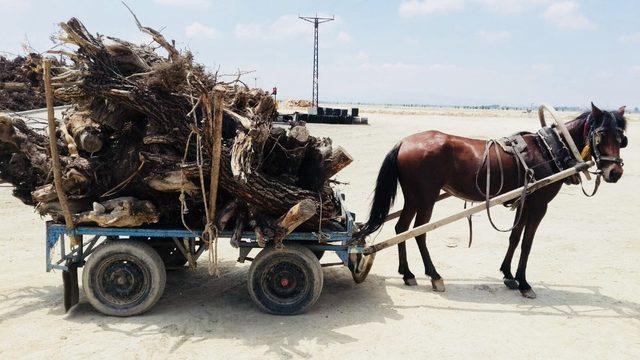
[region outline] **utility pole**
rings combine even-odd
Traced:
[[[312,106],[318,106],[318,79],[319,75],[318,70],[318,36],[319,24],[335,20],[333,15],[331,18],[319,17],[318,18],[317,13],[315,17],[307,17],[299,16],[299,18],[310,23],[314,24],[314,56],[313,71]]]

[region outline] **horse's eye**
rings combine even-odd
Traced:
[[[623,135],[620,141],[620,148],[623,148],[627,147],[628,143],[628,137]]]

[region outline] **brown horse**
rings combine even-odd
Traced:
[[[490,145],[488,162],[484,163],[487,141],[460,137],[436,131],[426,131],[402,139],[386,156],[379,172],[368,222],[354,235],[354,239],[362,239],[377,230],[383,225],[395,198],[399,181],[404,197],[404,206],[395,228],[396,234],[406,231],[415,216],[415,227],[429,222],[434,204],[441,190],[462,199],[475,202],[485,201],[480,189],[485,189],[487,181],[481,175],[478,183],[477,174],[486,174],[486,165],[490,164],[491,179],[499,179],[503,175],[503,183],[501,188],[498,180],[490,181],[491,196],[510,191],[523,185],[524,179],[514,156],[506,153],[496,144]],[[587,144],[599,170],[606,182],[617,182],[623,174],[623,163],[619,156],[620,148],[626,146],[624,107],[612,112],[602,111],[592,104],[592,110],[565,124],[578,149],[584,149]],[[522,215],[517,217],[510,235],[508,249],[499,271],[503,272],[505,285],[511,289],[519,289],[523,296],[533,299],[536,295],[526,280],[527,261],[536,231],[547,210],[548,204],[558,193],[563,183],[557,182],[542,188],[527,196],[523,204],[518,205]],[[541,179],[557,171],[552,166],[551,161],[537,142],[535,134],[524,134],[525,139],[536,179]],[[444,282],[431,261],[424,234],[415,237],[425,266],[425,273],[430,277],[434,291],[445,291]],[[399,258],[399,271],[407,285],[416,285],[415,276],[408,268],[405,242],[398,244]],[[522,242],[520,259],[515,277],[511,273],[512,257],[522,237]],[[499,154],[502,168],[502,175],[499,170],[498,157],[494,154]]]

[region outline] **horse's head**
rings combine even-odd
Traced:
[[[584,127],[585,142],[590,147],[591,153],[596,162],[598,169],[601,170],[605,181],[612,183],[617,182],[621,177],[623,173],[623,162],[620,156],[620,149],[626,147],[628,140],[624,133],[626,128],[626,121],[624,117],[625,106],[621,107],[616,111],[603,111],[598,108],[592,103],[592,111],[588,117]]]

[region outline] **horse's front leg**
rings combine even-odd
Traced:
[[[542,219],[545,215],[547,210],[547,203],[542,204],[536,204],[528,208],[527,220],[522,241],[521,254],[515,278],[518,283],[518,288],[524,297],[532,299],[536,298],[536,294],[526,280],[526,270],[528,259],[536,231]]]
[[[526,208],[525,206],[519,220],[517,214],[514,222],[520,220],[511,232],[509,239],[509,245],[504,259],[499,270],[503,273],[503,282],[508,288],[513,290],[518,289],[518,282],[514,278],[511,271],[511,265],[514,253],[520,241],[526,222]],[[520,211],[520,208],[515,211]]]

